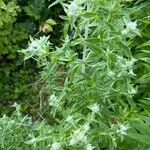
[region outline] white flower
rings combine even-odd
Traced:
[[[75,145],[78,141],[75,140],[77,139],[73,138],[69,141],[69,145]]]
[[[126,36],[128,34],[128,30],[126,29],[125,29],[120,33],[124,36]]]
[[[130,61],[126,61],[126,63],[125,67],[129,69],[129,74],[134,75],[132,76],[136,76],[133,71],[133,67],[135,62],[136,62],[136,59],[132,58]]]
[[[136,31],[137,27],[137,21],[131,22],[133,21],[125,20],[126,28],[124,30],[123,29],[121,33],[124,37],[125,36],[131,31]]]
[[[74,122],[73,117],[74,116],[71,116],[69,115],[66,120],[66,122],[71,123],[69,124],[73,124],[73,120]]]
[[[30,58],[33,58],[37,60],[43,60],[43,61],[46,59],[42,59],[48,55],[51,43],[50,43],[48,39],[49,39],[49,35],[48,37],[44,36],[43,37],[32,39],[34,38],[30,37],[30,42],[28,43],[28,47],[29,48],[23,49],[20,51],[25,54],[25,58],[24,59],[26,60]]]
[[[84,125],[83,126],[83,131],[86,133],[90,128],[90,127],[88,123]]]
[[[95,147],[90,144],[87,144],[86,146],[86,150],[93,150]]]
[[[90,128],[89,123],[87,123],[83,124],[82,127],[81,125],[79,129],[78,127],[78,129],[74,131],[73,135],[71,137],[71,141],[70,139],[69,145],[74,145],[80,142],[82,143],[86,143],[87,141],[87,135],[86,137],[87,130],[88,132]]]
[[[92,114],[93,112],[94,114],[99,112],[100,109],[98,103],[97,105],[96,103],[87,107],[91,110],[92,110]]]
[[[58,97],[55,96],[55,94],[52,94],[49,99],[49,105],[54,107],[58,107],[59,103],[59,101]]]
[[[60,150],[61,148],[61,144],[58,142],[54,142],[52,145],[52,146],[51,150]]]
[[[121,134],[122,135],[126,135],[126,131],[130,128],[128,126],[123,124],[119,124],[119,130],[118,128],[117,133]]]
[[[132,67],[136,61],[135,57],[134,59],[133,57],[131,60],[126,62],[126,64],[128,67]]]
[[[108,73],[109,78],[110,77],[114,77],[115,75],[115,73],[113,71],[109,70]]]
[[[137,21],[133,21],[135,22],[130,22],[126,23],[127,30],[128,29],[132,31],[135,31],[137,27]]]
[[[30,37],[30,42],[28,43],[28,47],[27,49],[23,49],[22,52],[26,54],[27,56],[24,58],[27,59],[33,56],[41,56],[47,53],[48,50],[51,44],[50,43],[48,39],[49,39],[49,35],[48,37],[44,36],[42,37],[41,37],[38,39],[32,39],[34,38]]]
[[[77,130],[75,131],[74,132],[74,133],[69,143],[69,145],[74,145],[78,143],[78,142],[82,142],[83,143],[87,141],[87,138],[83,132]]]
[[[82,135],[81,137],[81,134],[75,138],[72,138],[69,143],[69,145],[75,145],[80,142],[82,143],[86,143],[87,139],[87,137]]]
[[[69,16],[73,16],[76,15],[76,14],[78,10],[78,5],[76,1],[74,0],[74,2],[73,0],[69,6],[68,10],[68,14]]]
[[[133,95],[137,93],[137,90],[131,85],[128,90],[128,94]]]

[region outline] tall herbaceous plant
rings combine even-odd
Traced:
[[[123,0],[76,0],[64,2],[63,0],[57,0],[48,7],[50,8],[54,5],[61,4],[67,16],[59,16],[65,20],[62,43],[60,47],[54,46],[50,43],[51,37],[31,38],[27,49],[21,50],[25,55],[25,59],[32,58],[36,60],[38,65],[43,67],[41,74],[42,79],[45,81],[45,90],[49,96],[47,103],[48,104],[43,111],[50,110],[49,114],[50,118],[53,118],[51,122],[52,127],[51,136],[45,140],[49,139],[49,147],[53,150],[69,149],[71,150],[82,149],[91,150],[95,149],[98,150],[104,148],[112,150],[120,147],[129,145],[134,148],[140,146],[140,144],[134,143],[134,139],[149,145],[150,137],[146,136],[146,137],[136,130],[136,126],[141,118],[138,115],[136,107],[132,97],[137,93],[138,88],[133,85],[132,80],[136,76],[134,72],[134,64],[136,60],[132,55],[130,49],[130,44],[135,36],[140,36],[137,20],[131,20],[129,11],[125,7]]]

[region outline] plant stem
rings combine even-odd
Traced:
[[[86,26],[85,26],[85,34],[84,34],[84,39],[86,41],[88,37],[88,34],[89,34],[89,21],[88,20]],[[85,60],[87,54],[87,43],[85,42],[84,47],[83,47],[83,60]],[[82,73],[85,73],[85,64],[82,65]],[[87,11],[89,11],[90,10],[90,5],[89,2],[87,2]],[[89,20],[89,19],[88,19]]]

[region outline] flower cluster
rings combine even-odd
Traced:
[[[90,128],[89,124],[84,124],[84,125],[79,128],[80,129],[75,130],[72,136],[71,137],[71,141],[70,139],[69,145],[74,145],[80,142],[82,143],[86,143],[87,139],[86,132],[87,134],[87,132]]]
[[[135,88],[134,89],[133,85],[130,85],[128,88],[128,94],[133,95],[135,95],[137,92],[137,87]]]
[[[125,35],[126,36],[130,31],[133,32],[137,30],[137,21],[131,22],[133,21],[129,21],[127,22],[126,20],[125,25],[126,23],[126,28],[122,31],[122,35]]]
[[[90,144],[87,144],[86,146],[86,150],[93,150],[95,147]]]
[[[34,38],[30,37],[30,42],[28,43],[28,47],[27,49],[23,49],[22,51],[25,55],[26,53],[25,59],[28,59],[35,56],[40,56],[38,57],[44,56],[46,55],[49,49],[51,44],[48,39],[49,39],[49,35],[48,37],[44,36],[43,36],[38,39],[32,39]]]
[[[134,71],[133,73],[133,68],[134,64],[136,61],[136,59],[135,58],[131,58],[131,60],[128,60],[124,58],[121,56],[117,56],[117,62],[118,64],[116,65],[120,66],[120,67],[122,71],[122,72],[121,71],[118,75],[119,77],[122,73],[123,72],[126,72],[130,75],[135,76]]]
[[[77,11],[78,11],[78,7],[79,7],[77,2],[75,1],[76,0],[72,1],[68,8],[68,14],[69,16],[73,16],[76,15]]]
[[[94,104],[87,107],[91,110],[92,110],[92,114],[98,113],[100,110],[99,105],[95,103]]]
[[[127,134],[126,131],[130,128],[128,126],[123,124],[119,124],[119,129],[117,131],[118,134],[122,135],[126,135]]]
[[[58,142],[54,142],[51,147],[51,150],[60,150],[61,148],[61,144]]]
[[[55,94],[52,94],[49,99],[49,105],[54,107],[58,107],[59,105],[59,101],[58,97],[55,96]]]
[[[73,116],[71,116],[69,115],[66,120],[66,122],[70,123],[68,124],[73,124],[74,120],[73,121]]]

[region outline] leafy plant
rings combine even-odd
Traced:
[[[149,41],[136,47],[136,40],[142,38],[142,31],[140,27],[140,22],[137,15],[133,17],[137,9],[141,12],[146,3],[133,6],[133,1],[129,6],[127,1],[117,0],[110,1],[108,0],[75,0],[67,2],[57,0],[49,6],[49,8],[60,3],[66,14],[59,16],[65,20],[63,40],[59,47],[54,45],[50,42],[52,40],[50,36],[31,37],[27,48],[20,51],[25,55],[24,60],[33,59],[37,61],[38,67],[42,68],[41,75],[41,81],[45,82],[40,92],[40,111],[38,112],[42,121],[35,121],[28,117],[23,117],[20,112],[20,106],[14,104],[17,112],[9,118],[4,116],[0,121],[2,132],[1,144],[3,149],[12,149],[20,147],[23,149],[48,149],[55,150],[68,149],[72,150],[81,149],[92,150],[94,149],[125,150],[129,148],[137,150],[145,149],[149,149],[150,145],[150,122],[148,110],[145,105],[141,106],[137,101],[140,96],[138,96],[138,85],[135,83],[142,83],[141,80],[145,82],[148,80],[139,78],[142,73],[137,73],[138,69],[142,69],[140,62],[141,60],[145,64],[149,63],[148,52]],[[137,51],[142,48],[141,52],[134,53],[135,46]],[[14,146],[11,143],[16,140],[17,141]],[[8,145],[7,139],[12,140]],[[144,111],[140,110],[144,107]],[[144,94],[143,98],[147,97]]]
[[[126,145],[126,138],[139,141],[137,148],[142,148],[144,143],[146,148],[149,144],[148,135],[142,134],[144,130],[144,125],[140,130],[136,129],[135,125],[140,126],[140,117],[138,117],[139,113],[133,98],[137,91],[137,87],[134,87],[132,81],[135,77],[134,68],[134,64],[137,60],[133,58],[130,48],[130,43],[136,36],[141,36],[137,27],[138,21],[131,21],[130,16],[135,12],[127,9],[125,7],[121,1],[87,1],[77,1],[75,0],[68,3],[64,3],[61,1],[56,1],[49,6],[51,7],[59,2],[68,16],[60,16],[67,21],[64,28],[64,40],[61,47],[57,47],[53,50],[49,47],[50,51],[43,55],[44,47],[46,40],[39,46],[40,50],[38,53],[33,53],[36,49],[32,47],[29,52],[30,45],[34,43],[38,43],[39,40],[45,39],[45,37],[38,39],[31,40],[31,43],[27,49],[22,51],[25,55],[25,59],[31,57],[36,59],[39,65],[43,65],[45,66],[42,72],[42,79],[46,81],[46,86],[45,90],[50,94],[48,102],[49,106],[48,107],[46,101],[42,103],[43,110],[42,115],[47,110],[48,114],[50,110],[54,122],[49,122],[56,125],[53,127],[58,129],[58,134],[54,134],[52,138],[60,137],[55,143],[55,149],[67,148],[72,149],[105,149],[119,149],[118,144],[122,141],[122,145]],[[52,150],[54,145],[52,143]]]

